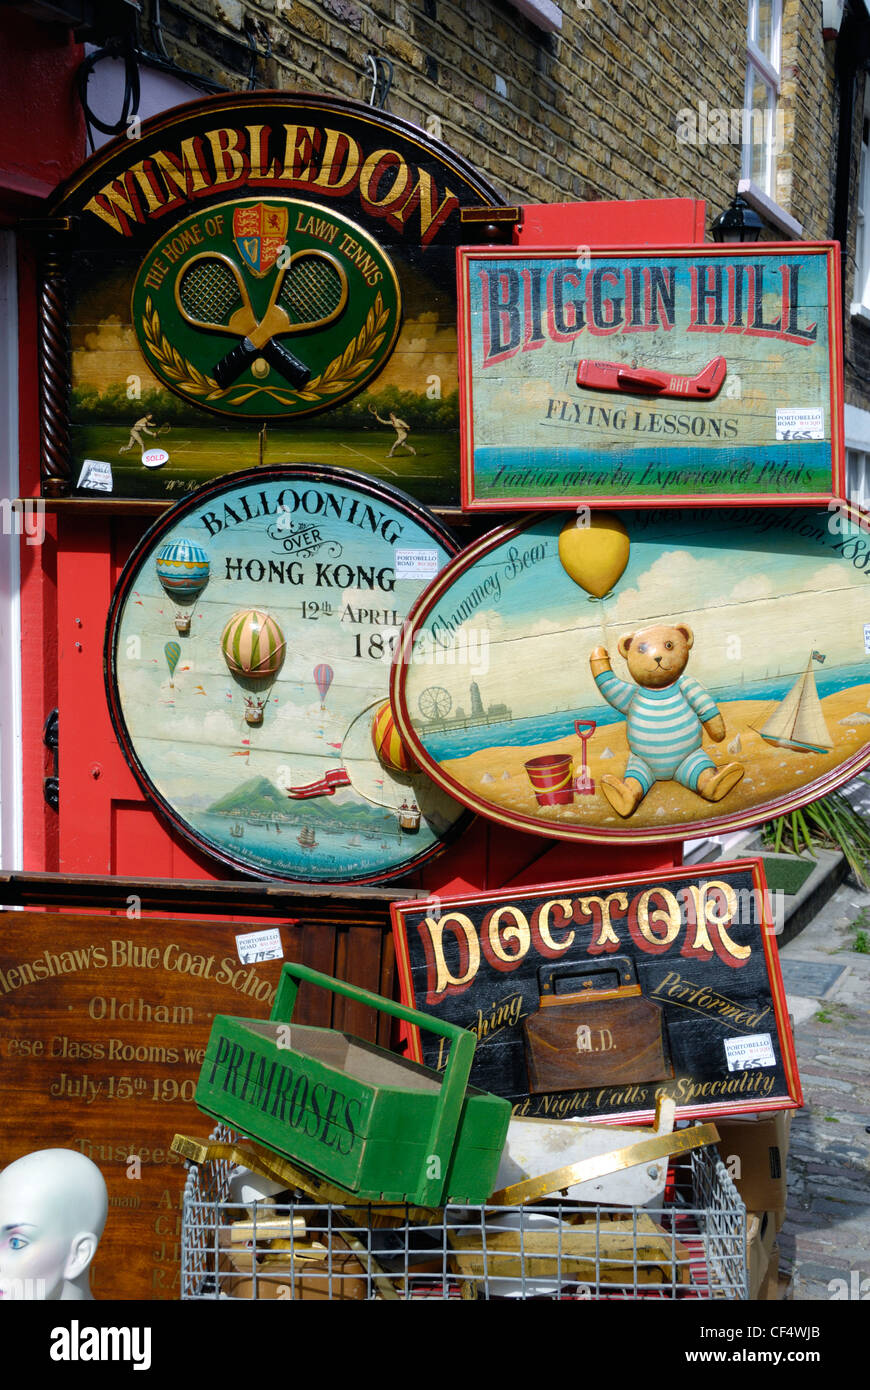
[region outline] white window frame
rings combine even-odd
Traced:
[[[750,188],[775,204],[777,155],[777,112],[781,89],[782,37],[782,0],[772,0],[772,43],[770,57],[764,54],[757,44],[759,0],[748,0],[746,51],[746,69],[744,85],[744,113],[752,112],[753,78],[758,77],[768,91],[765,113],[765,170],[763,184],[752,181],[753,150],[755,129],[754,120],[744,118],[744,141],[741,160],[741,182],[748,181]]]
[[[844,407],[846,462],[846,496],[849,501],[866,511],[870,511],[870,412],[846,403]]]

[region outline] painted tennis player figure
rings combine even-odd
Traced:
[[[404,422],[398,419],[396,415],[391,411],[388,419],[382,419],[377,413],[373,406],[369,406],[370,413],[382,424],[393,428],[396,432],[397,437],[387,456],[389,458],[393,457],[396,449],[401,446],[407,449],[411,454],[416,455],[416,450],[406,442],[409,432],[409,426]]]
[[[135,422],[131,429],[129,441],[126,445],[118,449],[120,454],[133,448],[134,444],[144,452],[146,446],[142,437],[143,433],[156,437],[158,433],[153,415],[150,413]]]

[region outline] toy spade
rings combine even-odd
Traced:
[[[597,726],[595,721],[575,721],[575,731],[581,742],[581,768],[575,779],[574,789],[576,794],[583,795],[593,795],[595,791],[595,783],[589,771],[587,760],[587,743],[595,731]]]
[[[186,262],[176,278],[175,287],[176,304],[183,318],[194,327],[208,331],[233,334],[248,342],[251,334],[256,332],[258,323],[243,276],[235,262],[223,253],[206,252],[196,255]],[[266,341],[263,345],[246,356],[243,366],[260,355],[295,387],[304,386],[312,373],[302,362],[277,343]],[[227,388],[235,378],[222,370],[222,362],[214,370],[215,379],[222,388]]]
[[[622,363],[583,359],[578,365],[577,384],[583,388],[655,396],[694,399],[712,399],[717,395],[725,379],[727,364],[724,355],[713,359],[694,377],[676,375],[652,369],[631,367]]]

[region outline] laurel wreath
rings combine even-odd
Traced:
[[[173,346],[162,329],[159,314],[150,296],[146,298],[142,324],[146,346],[166,377],[186,393],[207,401],[222,400],[229,406],[239,406],[262,392],[278,403],[289,406],[300,400],[315,403],[325,397],[339,394],[349,389],[372,366],[376,352],[384,340],[389,311],[384,305],[382,295],[378,292],[359,333],[352,337],[343,351],[330,362],[323,372],[309,381],[304,388],[290,389],[262,386],[221,389],[216,381],[202,372]]]
[[[201,372],[174,347],[162,330],[158,310],[154,307],[150,296],[147,296],[142,320],[145,342],[152,356],[161,367],[166,377],[189,394],[209,400],[220,398],[226,394],[214,379]]]

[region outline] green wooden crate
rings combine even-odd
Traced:
[[[365,1200],[406,1201],[422,1205],[486,1202],[493,1191],[511,1112],[510,1102],[467,1085],[476,1043],[472,1032],[294,963],[284,967],[270,1021],[216,1016],[196,1092],[198,1108]],[[447,1037],[452,1042],[443,1075],[342,1032],[290,1023],[300,980],[305,980]]]

